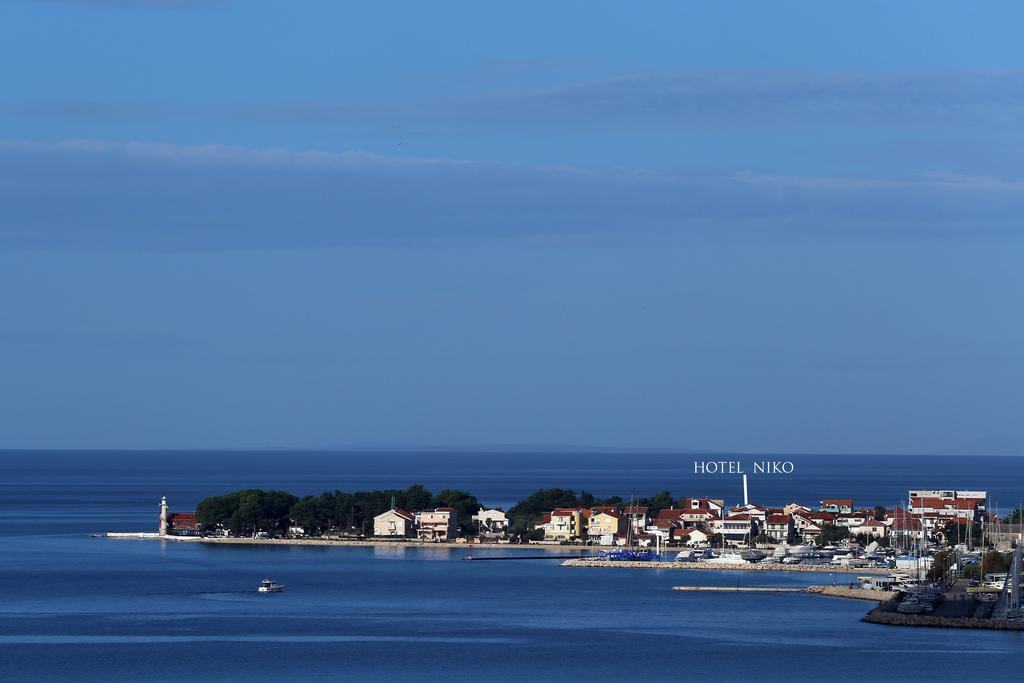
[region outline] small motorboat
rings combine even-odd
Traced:
[[[754,562],[758,562],[768,557],[767,553],[763,551],[754,549],[741,552],[740,557],[745,561],[753,563]]]
[[[281,592],[284,587],[283,585],[273,581],[270,579],[265,579],[261,581],[257,591],[261,593],[270,593]]]
[[[902,614],[923,614],[927,612],[928,608],[926,605],[914,602],[904,602],[897,607],[897,611]]]

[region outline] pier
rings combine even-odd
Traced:
[[[800,593],[807,592],[805,588],[781,587],[742,587],[738,585],[734,586],[674,586],[671,590],[680,591],[711,592],[723,592],[764,593]]]
[[[562,566],[584,568],[603,568],[690,571],[799,572],[811,572],[834,575],[838,579],[842,577],[851,577],[857,574],[889,574],[893,570],[886,568],[857,568],[855,571],[829,564],[810,565],[798,564],[784,564],[776,562],[711,563],[707,562],[643,561],[624,561],[605,559],[591,556],[565,560]],[[842,583],[849,583],[848,579]]]
[[[888,600],[892,594],[885,592],[845,586],[814,585],[803,587],[764,587],[742,586],[738,584],[734,586],[675,586],[671,589],[676,591],[699,592],[752,593],[801,593],[815,595],[882,602]]]

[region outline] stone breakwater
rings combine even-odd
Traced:
[[[839,586],[813,585],[801,588],[785,587],[737,587],[725,586],[674,586],[672,590],[687,592],[715,592],[760,593],[804,593],[878,602],[888,600],[888,593],[858,588]]]
[[[984,619],[965,617],[948,617],[928,615],[916,615],[902,614],[896,611],[898,600],[894,598],[881,604],[869,612],[862,618],[863,622],[886,625],[926,627],[979,629],[1024,631],[1024,621],[1011,621],[1004,619]]]
[[[875,568],[861,568],[848,570],[831,565],[817,565],[785,564],[773,562],[764,562],[735,564],[696,562],[633,561],[617,561],[594,558],[579,558],[565,561],[562,566],[573,567],[648,569],[741,571],[796,572],[811,572],[841,574],[848,574],[852,581],[856,575],[873,574],[889,574],[891,570]]]
[[[814,594],[853,599],[866,600],[877,602],[882,602],[888,600],[891,594],[887,592],[871,590],[860,588],[854,588],[847,586],[835,586],[813,585],[805,588],[804,592]]]

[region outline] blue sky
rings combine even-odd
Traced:
[[[1015,33],[1024,19],[1019,3],[601,3],[378,3],[167,0],[13,0],[0,6],[0,57],[6,65],[0,102],[0,447],[171,448],[372,444],[567,444],[776,452],[1024,454],[1019,414],[1024,383],[1023,236],[1024,50]]]

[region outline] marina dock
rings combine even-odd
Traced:
[[[461,559],[468,561],[496,561],[519,560],[561,560],[566,561],[566,556],[550,553],[541,555],[512,555],[490,556],[475,556],[469,555]],[[581,555],[568,558],[570,559],[584,559],[588,556]]]

